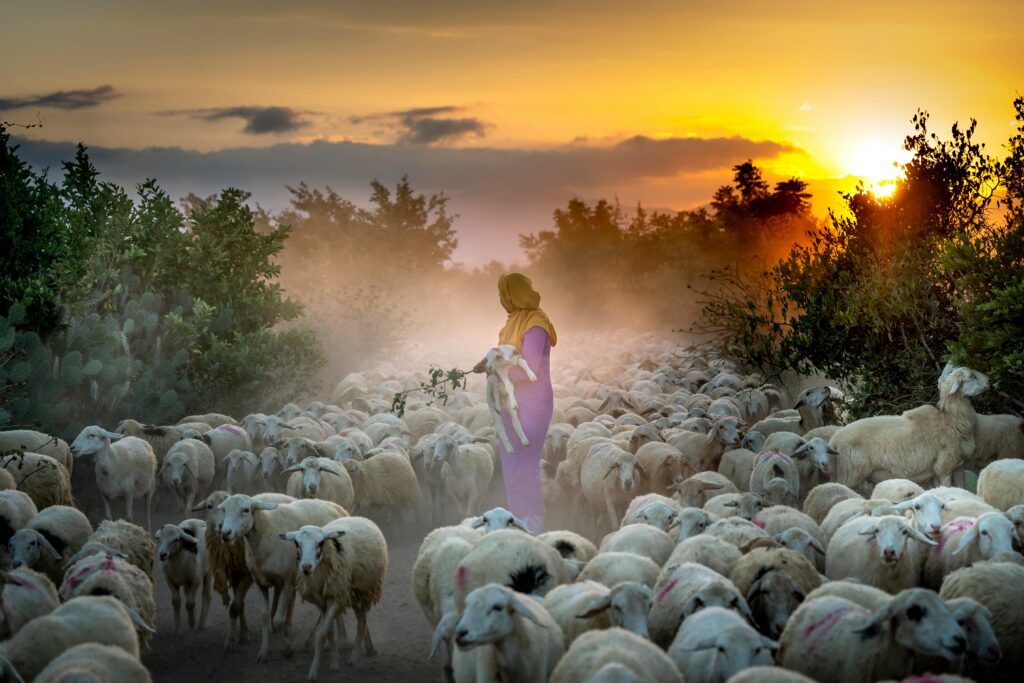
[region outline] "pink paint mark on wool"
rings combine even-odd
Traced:
[[[678,584],[678,579],[672,579],[658,594],[655,601],[660,603]]]
[[[241,436],[246,435],[246,432],[240,427],[233,425],[228,424],[224,424],[216,428],[217,431],[228,432]]]
[[[846,614],[855,608],[850,607],[843,607],[828,613],[822,618],[806,627],[802,633],[802,637],[807,640],[811,641],[811,648],[833,628]]]
[[[460,591],[464,592],[467,586],[468,577],[468,573],[467,569],[464,565],[460,565],[456,571],[456,583]]]
[[[760,463],[775,455],[779,456],[785,460],[790,461],[790,457],[776,448],[763,451],[756,456],[755,463]]]
[[[974,526],[974,520],[967,518],[958,518],[948,523],[942,528],[940,538],[938,542],[933,548],[933,555],[937,555],[942,552],[942,549],[955,534],[968,530]]]
[[[37,587],[23,577],[19,576],[16,574],[8,574],[7,581],[15,584],[21,587],[37,592],[41,592]]]
[[[756,526],[762,529],[766,528],[766,522],[763,520],[759,518],[754,518],[753,522]]]

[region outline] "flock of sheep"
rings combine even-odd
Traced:
[[[939,379],[936,404],[841,425],[842,395],[822,384],[793,393],[745,373],[723,358],[650,336],[583,337],[553,360],[555,409],[542,463],[547,532],[535,535],[505,507],[490,507],[502,489],[494,420],[478,379],[437,406],[412,393],[402,418],[390,413],[394,393],[419,386],[424,374],[387,365],[342,379],[327,403],[288,404],[272,415],[190,415],[175,425],[151,426],[127,418],[118,425],[86,427],[71,444],[38,431],[0,431],[0,620],[2,681],[149,681],[138,652],[154,638],[154,569],[169,586],[176,633],[181,627],[182,596],[189,629],[204,627],[216,591],[231,620],[224,648],[234,650],[249,639],[245,597],[254,584],[262,599],[256,660],[268,659],[273,641],[293,653],[292,617],[298,597],[318,609],[318,623],[304,638],[311,656],[308,679],[317,681],[325,653],[334,672],[376,653],[366,616],[382,598],[390,538],[425,533],[411,573],[412,591],[433,631],[429,653],[445,681],[659,682],[1012,680],[1024,656],[1024,439],[1021,417],[975,414],[969,399],[988,387],[984,374],[950,366]],[[71,477],[90,458],[106,518],[95,528],[73,502]],[[151,528],[153,507],[171,510],[180,523]],[[964,489],[965,471],[978,472],[976,494]],[[348,637],[344,615],[355,613],[355,639]]]

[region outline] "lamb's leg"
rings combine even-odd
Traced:
[[[318,626],[315,630],[313,639],[314,651],[313,659],[307,677],[307,681],[317,681],[318,673],[324,643],[329,631],[332,629],[337,608],[335,604],[331,604],[326,611],[321,611]]]
[[[256,662],[264,662],[268,659],[271,624],[272,616],[270,586],[259,586],[263,599],[263,611],[261,617],[261,645],[256,657]]]
[[[524,358],[519,357],[517,364],[525,373],[531,382],[537,382],[537,377],[534,372]]]
[[[306,650],[311,650],[314,646],[314,640],[316,632],[318,631],[322,622],[324,616],[324,612],[322,609],[318,615],[318,619],[314,626],[311,630],[305,641],[304,646]]]
[[[610,529],[614,530],[619,527],[621,521],[621,517],[617,512],[611,498],[606,495],[605,501],[610,523]]]
[[[522,444],[527,447],[530,443],[523,430],[517,408],[509,410],[513,427]]]
[[[234,592],[233,606],[237,602],[237,608],[234,612],[237,614],[239,626],[239,642],[244,643],[248,642],[248,628],[245,613],[245,599],[247,594],[253,583],[251,576],[247,571],[243,578],[239,579]]]
[[[171,597],[174,622],[174,627],[173,634],[178,635],[180,631],[180,610],[181,602],[180,587],[176,586],[171,586]]]
[[[501,400],[497,382],[493,377],[489,377],[487,385],[487,398],[488,404],[495,426],[496,433],[506,450],[510,454],[514,452],[512,444],[506,432],[501,413]]]
[[[199,584],[188,584],[185,588],[185,598],[189,627],[190,630],[195,630],[196,626],[195,613],[196,594],[199,588]]]

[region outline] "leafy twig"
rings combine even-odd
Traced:
[[[427,405],[431,405],[436,401],[441,401],[442,405],[446,405],[449,398],[449,390],[456,390],[467,387],[467,376],[472,373],[455,368],[446,371],[436,366],[431,366],[428,372],[430,382],[421,382],[418,388],[410,389],[396,393],[391,406],[391,412],[400,417],[404,415],[408,395],[414,392],[422,391],[433,398],[427,401]]]

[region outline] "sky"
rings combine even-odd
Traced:
[[[956,120],[979,119],[979,136],[994,153],[1013,131],[1012,99],[1024,90],[1024,1],[980,0],[973,2],[862,0],[857,3],[715,0],[485,3],[464,1],[224,0],[159,3],[113,0],[40,0],[4,4],[4,39],[0,43],[0,115],[4,121],[42,124],[41,128],[13,129],[29,162],[56,169],[78,141],[88,144],[104,177],[130,186],[154,176],[176,197],[239,186],[267,209],[284,208],[289,184],[330,185],[348,198],[364,204],[374,178],[391,185],[406,173],[416,190],[447,193],[459,218],[456,260],[470,264],[521,259],[517,235],[550,228],[552,211],[572,198],[618,198],[624,205],[677,210],[700,206],[730,177],[730,167],[751,157],[774,181],[796,176],[809,181],[819,215],[860,177],[870,184],[892,176],[914,111],[927,108],[940,134]]]

